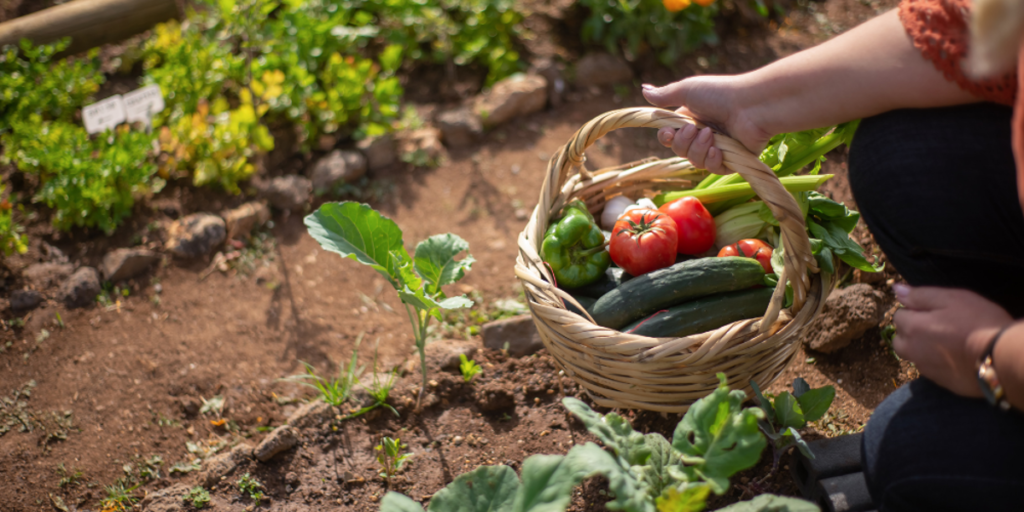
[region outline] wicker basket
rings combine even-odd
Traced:
[[[693,183],[685,178],[700,173],[683,158],[650,159],[594,172],[586,171],[584,151],[602,136],[616,129],[634,127],[679,128],[696,121],[679,113],[655,108],[631,108],[608,112],[588,122],[550,160],[538,204],[518,241],[519,251],[515,271],[524,288],[532,316],[547,349],[567,373],[586,390],[598,405],[613,408],[628,408],[677,413],[685,412],[692,403],[713,391],[719,385],[715,374],[724,371],[732,388],[749,390],[750,379],[765,387],[780,374],[797,352],[801,335],[814,316],[819,314],[832,283],[823,281],[811,251],[803,216],[795,200],[783,187],[773,172],[737,141],[716,133],[714,143],[723,153],[724,166],[743,176],[778,219],[785,252],[785,270],[764,317],[735,322],[705,333],[678,338],[652,338],[625,333],[597,325],[592,321],[566,309],[563,301],[570,301],[583,310],[571,296],[551,284],[554,280],[538,252],[551,216],[573,199],[583,199],[592,211],[600,211],[607,200],[616,195],[648,190],[689,188]],[[791,280],[794,296],[792,308],[781,309],[787,277]]]

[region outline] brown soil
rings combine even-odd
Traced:
[[[410,331],[398,300],[376,273],[324,251],[307,235],[300,216],[279,214],[252,272],[203,273],[209,262],[171,262],[130,283],[130,295],[108,306],[69,311],[52,301],[24,318],[25,326],[0,331],[0,396],[6,397],[32,380],[37,384],[21,408],[36,419],[32,432],[9,431],[0,440],[0,511],[52,510],[51,497],[61,497],[71,510],[93,510],[128,462],[137,468],[154,454],[162,456],[161,478],[139,488],[138,496],[181,482],[194,485],[195,473],[168,475],[170,465],[193,459],[185,443],[209,446],[240,441],[258,443],[267,427],[281,425],[308,391],[277,379],[303,371],[300,361],[312,363],[321,373],[334,374],[338,363],[347,360],[361,337],[360,362],[370,365],[376,348],[380,368],[400,367],[414,357]],[[563,412],[558,400],[579,391],[543,353],[524,359],[510,359],[490,350],[477,357],[486,372],[472,385],[462,384],[455,373],[431,372],[438,385],[422,415],[409,410],[417,375],[406,374],[392,393],[402,417],[384,412],[329,428],[303,430],[302,445],[267,464],[253,462],[239,469],[212,493],[216,510],[244,510],[252,502],[241,498],[233,481],[247,470],[265,484],[272,501],[266,510],[374,510],[386,486],[376,474],[372,448],[381,435],[397,436],[409,445],[413,463],[391,485],[416,499],[426,499],[454,477],[481,464],[504,463],[516,468],[531,453],[564,453],[572,444],[593,439]],[[361,197],[401,225],[408,246],[434,233],[452,231],[468,240],[477,263],[455,291],[472,293],[486,314],[496,300],[520,296],[513,272],[516,238],[526,224],[514,212],[534,206],[547,158],[586,121],[607,110],[644,103],[634,89],[572,91],[565,105],[494,130],[476,147],[451,151],[441,167],[431,170],[397,167],[375,174]],[[659,83],[696,73],[732,73],[754,68],[824,39],[878,12],[876,2],[832,0],[791,6],[790,15],[767,30],[739,23],[719,47],[686,57],[674,72],[639,61],[640,81]],[[780,392],[798,375],[814,386],[834,384],[838,396],[829,415],[806,432],[811,438],[860,430],[882,398],[915,375],[908,363],[896,361],[873,329],[847,348],[832,355],[802,354],[768,390]],[[150,237],[147,225],[196,211],[216,211],[245,200],[173,184],[157,199],[137,208],[137,216],[111,238],[87,233],[59,236],[37,224],[31,253],[4,262],[13,271],[46,258],[41,237],[79,263],[96,265],[108,249]],[[623,130],[599,142],[587,156],[593,168],[666,153],[647,131]],[[514,390],[515,407],[482,413],[472,395],[482,385]],[[188,407],[217,395],[226,397],[224,417],[238,427],[228,432]],[[641,430],[670,434],[678,418],[621,410]],[[602,510],[603,482],[595,479],[574,494],[573,510]],[[851,205],[843,154],[834,154],[825,169],[838,175],[825,190]],[[780,471],[768,486],[774,493],[796,493],[787,471]],[[771,461],[768,452],[760,465],[736,477],[737,484],[766,473]],[[84,474],[77,482],[61,485],[57,466]],[[4,276],[7,291],[21,286],[15,271]],[[738,485],[714,505],[735,501],[742,493]],[[564,27],[566,23],[550,16],[535,26]],[[857,233],[869,249],[876,247],[862,226]],[[874,285],[888,293],[885,280]]]

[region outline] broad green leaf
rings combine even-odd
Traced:
[[[337,253],[343,257],[353,259],[378,271],[396,288],[398,271],[395,261],[402,262],[411,260],[403,245],[401,229],[392,221],[367,205],[353,202],[325,203],[304,220],[310,234],[326,250]]]
[[[568,411],[578,418],[588,430],[610,448],[629,465],[643,465],[651,455],[651,449],[646,445],[644,435],[634,431],[628,421],[617,414],[613,413],[603,416],[596,413],[580,400],[570,397],[566,397],[561,401]]]
[[[645,443],[651,454],[646,463],[632,468],[636,472],[650,490],[651,495],[660,495],[667,488],[690,480],[677,478],[678,473],[668,471],[673,467],[677,467],[681,464],[681,460],[667,440],[659,433],[649,433],[644,436]]]
[[[798,401],[803,412],[805,421],[816,421],[823,416],[833,402],[835,395],[835,388],[830,385],[821,388],[813,389],[807,391],[798,397]]]
[[[521,487],[519,480],[514,470],[507,466],[500,465],[496,466],[480,466],[474,471],[462,474],[447,486],[433,495],[428,508],[430,512],[504,512],[513,506]]]
[[[815,455],[811,451],[809,446],[799,433],[798,431],[791,427],[786,429],[781,437],[782,441],[782,445],[777,447],[778,450],[783,450],[789,446],[792,445],[796,446],[803,455],[810,459],[815,459]]]
[[[798,377],[793,381],[794,396],[799,399],[803,394],[811,389],[808,383],[802,377]]]
[[[681,492],[674,488],[670,488],[656,498],[656,504],[658,512],[700,512],[705,509],[707,497],[711,490],[708,485],[700,484],[686,486]]]
[[[422,506],[413,500],[402,494],[393,491],[387,493],[384,497],[381,502],[380,512],[423,512]]]
[[[715,391],[692,405],[676,428],[673,438],[673,447],[682,454],[683,462],[692,465],[695,472],[706,480],[716,494],[722,494],[728,489],[730,476],[757,463],[766,444],[765,437],[758,431],[758,420],[765,415],[760,408],[742,408],[742,403],[746,398],[745,392],[737,390],[729,392],[725,375],[720,373],[719,377],[721,384]]]
[[[720,512],[821,512],[819,507],[808,501],[796,498],[778,496],[770,494],[762,494],[750,500],[737,503],[717,510]]]
[[[416,248],[415,255],[415,268],[419,275],[430,284],[428,291],[431,295],[435,294],[445,285],[451,284],[461,279],[471,267],[475,260],[468,253],[469,243],[456,235],[449,233],[441,235],[435,235],[419,243]],[[463,251],[467,251],[467,256],[463,259],[458,261],[454,259]]]
[[[572,489],[578,484],[588,477],[599,474],[605,476],[609,481],[609,487],[615,490],[617,486],[624,495],[629,497],[639,495],[635,480],[612,456],[593,443],[573,447],[566,456],[552,455],[534,455],[524,461],[522,470],[523,482],[511,510],[515,512],[563,512],[570,502]]]
[[[789,427],[796,428],[803,428],[806,423],[804,415],[799,403],[796,398],[787,391],[784,391],[775,398],[774,405],[776,412],[776,420],[781,430]]]
[[[440,320],[439,309],[458,309],[471,307],[475,302],[463,296],[444,298],[440,300],[424,295],[422,288],[418,290],[414,291],[407,287],[402,290],[398,291],[399,298],[405,303],[411,305],[417,309],[429,311],[431,315]]]

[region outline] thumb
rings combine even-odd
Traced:
[[[690,87],[686,80],[682,80],[667,85],[663,87],[658,87],[648,84],[642,85],[642,91],[644,96],[648,102],[655,106],[660,107],[685,106]]]
[[[912,287],[905,284],[899,283],[893,285],[893,290],[898,301],[908,309],[916,311],[931,311],[944,308],[950,302],[951,298],[948,290],[936,287]]]

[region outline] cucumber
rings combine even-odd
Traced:
[[[645,319],[636,321],[624,328],[623,332],[652,337],[679,337],[706,332],[736,321],[761,316],[767,308],[774,291],[770,288],[762,288],[713,295],[677,305]]]
[[[612,266],[607,269],[604,277],[593,283],[572,290],[574,297],[583,296],[597,299],[619,286],[633,277],[621,268]]]
[[[573,296],[583,307],[589,311],[597,300],[593,298],[580,295],[573,294]],[[586,318],[585,314],[577,309],[575,305],[568,301],[564,301],[566,309]]]
[[[718,293],[740,290],[763,284],[765,271],[755,259],[736,257],[710,257],[689,260],[633,278],[600,297],[590,313],[599,325],[615,329],[619,329],[633,321],[647,316],[657,311],[683,302]]]

